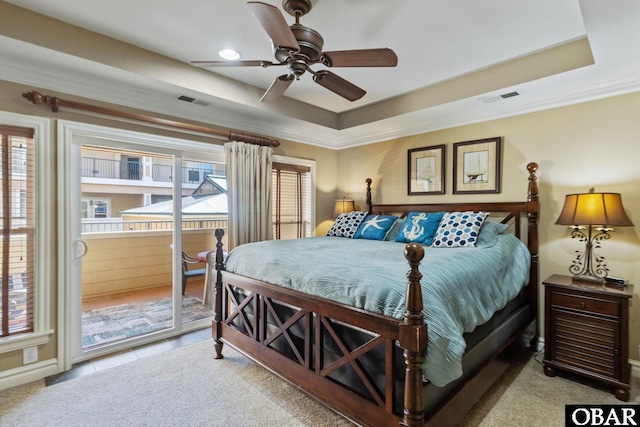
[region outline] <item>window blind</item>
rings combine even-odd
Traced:
[[[274,230],[273,234],[275,239],[293,239],[311,236],[311,217],[310,213],[311,207],[311,180],[309,167],[273,162],[272,182],[273,190],[273,222]]]
[[[2,235],[0,245],[0,293],[1,297],[0,310],[1,325],[0,336],[6,336],[33,331],[35,211],[35,154],[33,129],[0,125],[1,144],[0,149],[0,198],[2,221]]]

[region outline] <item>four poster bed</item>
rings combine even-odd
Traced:
[[[254,243],[237,247],[223,260],[221,228],[217,230],[215,302],[212,330],[217,358],[221,358],[225,342],[357,424],[375,426],[454,425],[509,365],[516,352],[528,345],[535,346],[538,285],[538,194],[535,163],[528,164],[528,194],[525,202],[376,205],[371,203],[371,180],[367,180],[368,223],[372,231],[382,219],[397,215],[400,233],[412,238],[421,219],[436,218],[433,241],[403,243],[404,237],[389,238],[393,228],[381,239],[356,238],[366,230],[359,228],[354,239],[342,237],[338,219],[327,237]],[[469,247],[451,248],[451,235],[443,238],[441,223],[462,214],[489,214]],[[447,223],[458,227],[458,219]]]

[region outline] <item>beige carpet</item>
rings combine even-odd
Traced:
[[[152,356],[120,366],[47,387],[40,381],[0,392],[0,425],[21,427],[50,426],[286,426],[348,426],[352,424],[312,400],[286,383],[227,347],[224,351],[225,359],[215,361],[212,339]],[[562,426],[564,422],[564,404],[569,403],[620,403],[610,393],[560,377],[550,378],[543,375],[541,366],[529,356],[519,359],[495,387],[491,389],[464,420],[464,426]],[[639,403],[640,382],[635,378],[632,390],[632,402]]]
[[[531,353],[523,353],[492,388],[485,394],[464,419],[462,425],[467,426],[520,426],[555,426],[564,427],[565,404],[621,404],[625,403],[615,398],[609,389],[598,383],[568,374],[559,374],[555,377],[547,377],[543,372],[543,367],[537,360],[542,360],[543,354],[531,359]],[[632,377],[631,394],[628,404],[640,404],[640,379]]]

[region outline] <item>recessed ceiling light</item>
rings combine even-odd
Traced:
[[[231,49],[223,49],[219,51],[219,56],[227,60],[235,60],[239,59],[241,55],[238,51]]]

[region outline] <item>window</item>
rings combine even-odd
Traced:
[[[109,207],[110,203],[110,199],[99,199],[87,198],[83,197],[81,201],[81,212],[82,218],[106,218],[110,217]]]
[[[0,126],[1,145],[0,150],[0,200],[2,224],[0,272],[0,314],[1,320],[0,337],[34,331],[34,258],[35,236],[35,153],[33,129],[20,127]]]
[[[292,239],[312,236],[312,202],[311,198],[312,188],[312,175],[310,166],[273,162],[272,182],[273,200],[273,213],[274,239]]]

